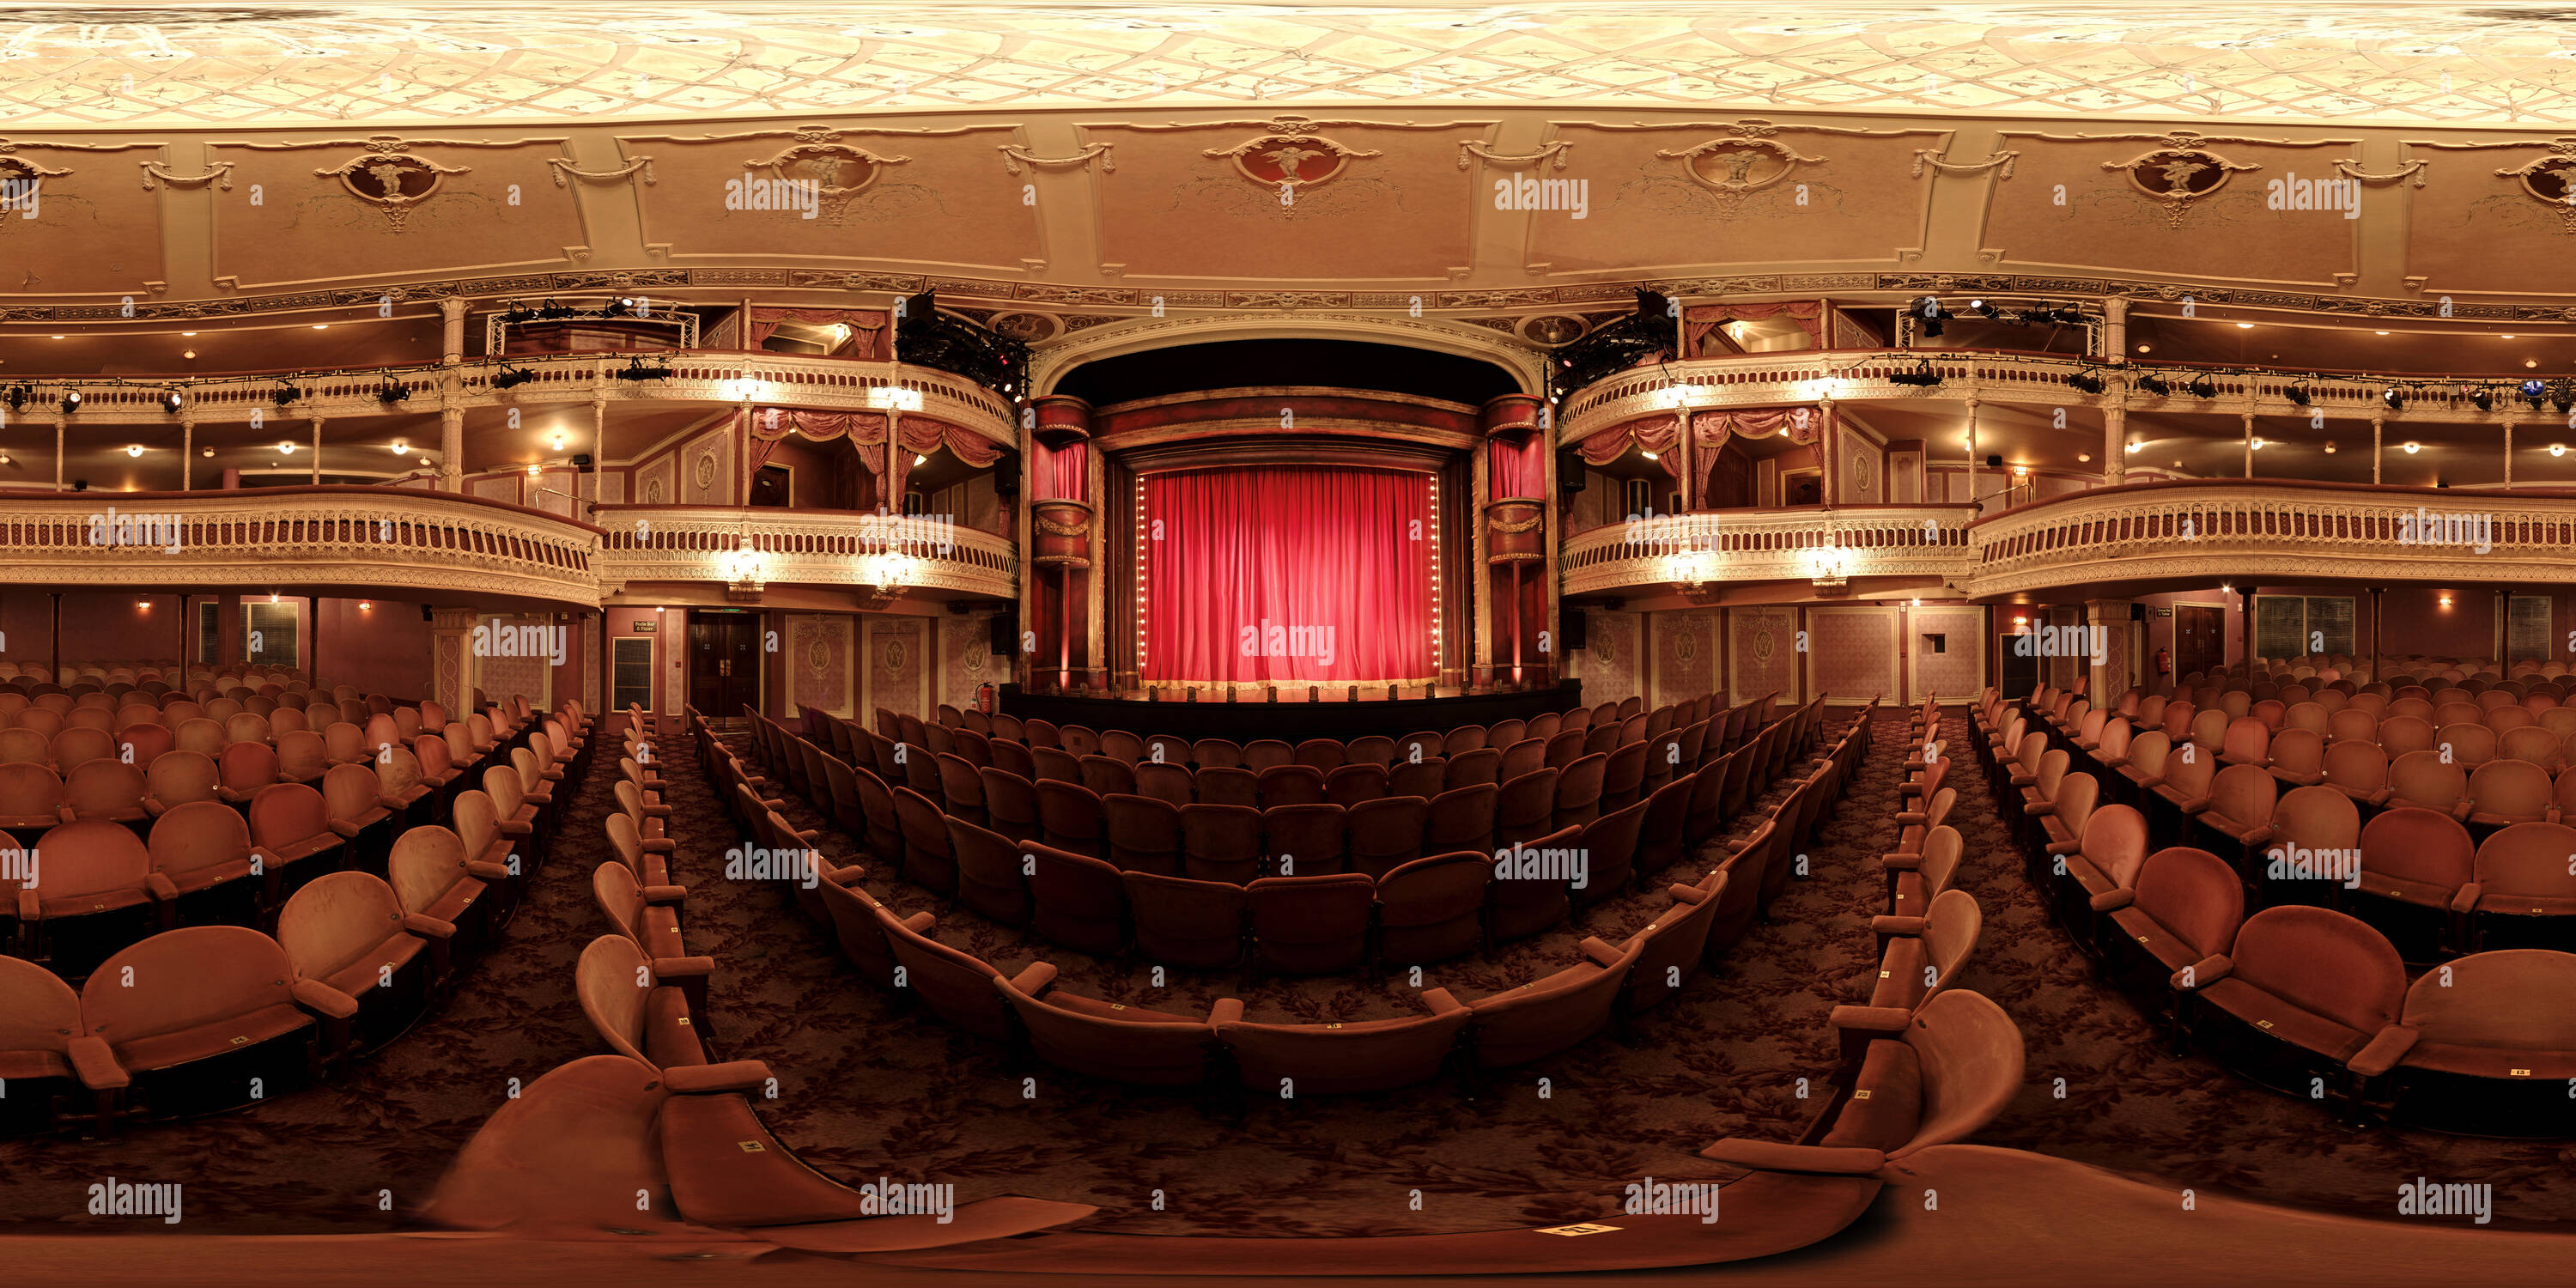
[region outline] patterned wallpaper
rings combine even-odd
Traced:
[[[507,702],[512,696],[524,696],[533,708],[547,705],[547,684],[552,665],[548,657],[483,656],[474,657],[476,684],[490,702]],[[526,626],[550,626],[555,624],[547,616],[507,616],[483,615],[477,623],[494,628],[486,641],[502,639],[501,630]],[[469,634],[467,641],[469,649],[473,640]]]
[[[1568,660],[1569,673],[1582,681],[1583,702],[1591,707],[1640,695],[1639,652],[1640,613],[1586,610],[1589,616],[1586,648],[1571,654]]]
[[[2097,695],[2115,698],[2136,682],[2130,675],[2131,644],[2133,629],[2125,604],[2106,609],[2100,621],[2105,637],[2104,665],[2096,689]]]
[[[1983,655],[1983,610],[1969,607],[1929,607],[1910,610],[1909,646],[1914,664],[1914,681],[1909,701],[1917,704],[1926,696],[1937,695],[1947,704],[1973,699],[1985,687]],[[1931,654],[1925,635],[1944,635],[1945,653]]]
[[[863,618],[867,651],[863,713],[851,717],[872,723],[874,709],[881,707],[894,712],[928,719],[934,709],[923,701],[924,681],[930,662],[924,650],[922,619],[873,616]]]
[[[940,619],[939,693],[937,701],[965,710],[974,706],[976,688],[985,683],[1001,684],[1009,679],[1008,657],[989,654],[989,613],[978,613],[967,616]]]
[[[678,457],[680,504],[732,505],[733,447],[731,429],[725,428],[702,435],[679,450]]]
[[[1707,694],[1719,686],[1718,610],[1652,613],[1651,620],[1655,649],[1649,707],[1678,703]]]
[[[637,481],[635,501],[640,504],[679,504],[675,458],[666,453],[634,471]]]
[[[789,709],[794,712],[808,705],[843,718],[854,718],[852,646],[853,618],[842,615],[814,615],[788,614],[781,663],[787,670]]]
[[[1893,702],[1900,700],[1902,691],[1895,672],[1897,611],[1891,607],[1832,607],[1809,610],[1810,694],[1828,694],[1835,702],[1864,702],[1876,695]]]
[[[1727,656],[1731,663],[1730,702],[1744,702],[1776,690],[1784,701],[1794,701],[1798,695],[1797,610],[1786,607],[1726,609],[1729,634]]]
[[[2049,685],[2063,690],[2072,688],[2084,678],[2083,669],[2072,656],[2058,656],[2047,659],[2046,671]],[[2083,609],[2073,606],[2052,606],[2046,611],[2046,622],[2059,628],[2081,624]]]
[[[469,481],[468,488],[471,495],[516,504],[520,502],[521,475],[502,475],[497,477],[478,478]]]

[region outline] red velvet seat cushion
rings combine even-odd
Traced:
[[[2310,1012],[2238,978],[2224,978],[2199,990],[2202,1002],[2243,1020],[2264,1033],[2342,1062],[2359,1053],[2372,1037],[2329,1018]]]
[[[41,906],[45,918],[75,917],[133,907],[149,901],[150,895],[145,887],[128,888],[67,894],[42,899]]]
[[[646,1053],[655,1065],[664,1068],[695,1066],[707,1063],[703,1047],[689,1019],[687,999],[677,987],[661,986],[653,989],[646,1001]]]
[[[424,942],[405,931],[391,936],[358,957],[348,966],[324,978],[324,982],[364,1004],[388,971],[398,972],[419,955]]]
[[[160,1069],[223,1054],[270,1040],[310,1027],[313,1022],[303,1011],[288,1003],[277,1003],[251,1011],[121,1043],[110,1041],[118,1062],[132,1072]]]
[[[47,1050],[24,1050],[20,1051],[0,1051],[0,1081],[14,1082],[73,1077],[75,1072],[63,1053]]]
[[[1926,990],[1923,981],[1925,947],[1920,937],[1904,936],[1891,940],[1875,981],[1868,1005],[1872,1007],[1895,1007],[1910,1010],[1922,1001]]]
[[[2179,970],[2201,961],[2204,955],[2147,913],[2133,906],[2113,911],[2111,917],[2119,932],[2138,944],[2169,970]]]
[[[2358,889],[2365,894],[2398,900],[2405,903],[2439,909],[2447,909],[2458,888],[2372,872],[2365,869]]]

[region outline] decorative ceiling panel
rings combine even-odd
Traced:
[[[1807,20],[1773,3],[1474,5],[1421,0],[1283,6],[1155,3],[912,5],[766,1],[722,6],[570,2],[500,11],[478,0],[375,4],[174,2],[158,5],[0,4],[0,113],[18,130],[229,123],[406,125],[583,118],[676,119],[995,107],[1287,107],[1493,103],[1691,107],[1715,111],[1821,110],[2447,123],[2576,122],[2576,37],[2563,8],[2425,3],[2250,5],[1843,4]]]

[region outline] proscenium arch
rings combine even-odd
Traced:
[[[1036,349],[1030,366],[1033,396],[1051,395],[1068,372],[1088,362],[1161,348],[1234,340],[1315,339],[1360,342],[1430,350],[1486,362],[1509,374],[1523,394],[1543,396],[1547,387],[1542,353],[1480,328],[1442,321],[1362,314],[1263,311],[1203,314],[1189,317],[1139,318],[1089,329]]]

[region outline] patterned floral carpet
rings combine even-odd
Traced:
[[[1630,1181],[1725,1178],[1695,1151],[1730,1132],[1790,1139],[1815,1105],[1796,1093],[1832,1059],[1826,1011],[1862,997],[1875,970],[1866,923],[1882,895],[1873,860],[1894,837],[1902,726],[1883,734],[1838,813],[1808,850],[1813,878],[1793,886],[1726,964],[1619,1034],[1492,1081],[1470,1102],[1452,1079],[1381,1096],[1225,1105],[1218,1097],[1116,1089],[1026,1062],[874,990],[839,962],[828,932],[805,921],[784,888],[723,879],[731,828],[681,739],[666,762],[691,950],[714,956],[712,1053],[769,1061],[784,1085],[762,1115],[805,1161],[848,1183],[885,1176],[955,1182],[961,1201],[1007,1192],[1102,1207],[1092,1228],[1141,1234],[1336,1235],[1458,1231],[1606,1217]],[[0,1143],[0,1229],[332,1234],[405,1227],[455,1152],[512,1087],[600,1048],[572,996],[573,959],[605,926],[588,895],[588,872],[604,859],[611,763],[594,766],[519,919],[433,1016],[337,1081],[208,1121],[130,1128],[111,1139]],[[2200,1190],[2375,1216],[2393,1215],[2394,1186],[2417,1177],[2495,1182],[2499,1225],[2576,1221],[2576,1154],[2563,1147],[2336,1128],[2324,1112],[2246,1085],[2199,1059],[2167,1059],[2134,1007],[2097,987],[2026,888],[1984,786],[1968,773],[1956,814],[1968,841],[1965,885],[1987,910],[1986,941],[1963,982],[2002,1003],[2029,1040],[2031,1087],[1979,1141],[2041,1150]],[[1042,957],[1063,969],[1062,986],[1094,996],[1200,1013],[1219,996],[1243,996],[1254,1018],[1360,1018],[1406,1012],[1412,990],[1401,976],[1268,981],[1247,991],[1235,975],[1178,976],[1156,991],[1127,963],[1091,960],[955,910],[933,932],[1008,972]],[[1432,969],[1425,981],[1471,1001],[1565,964],[1582,934],[1620,939],[1670,902],[1661,885],[1601,904],[1583,924]],[[183,1224],[85,1215],[87,1186],[108,1180],[186,1183]],[[941,909],[921,891],[871,880],[870,888],[904,912]],[[844,858],[856,847],[827,828],[825,848]],[[801,804],[791,811],[800,828],[826,825]]]

